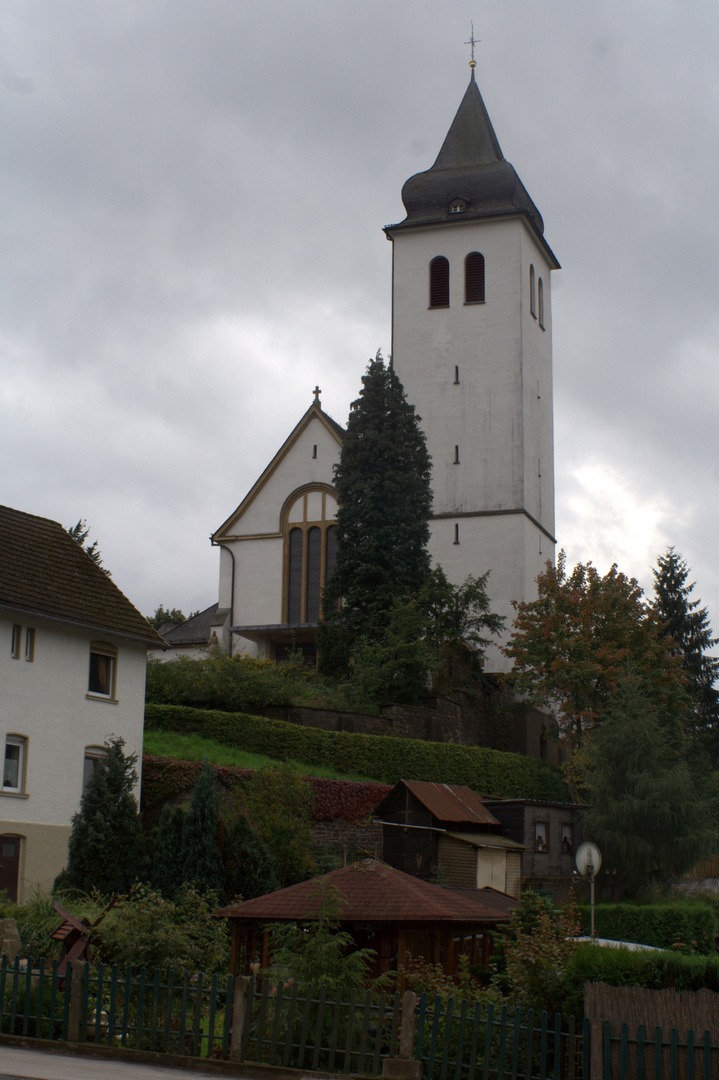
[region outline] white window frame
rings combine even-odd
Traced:
[[[7,794],[24,794],[25,785],[27,750],[27,738],[19,735],[7,734],[5,741],[5,752],[3,764],[2,793]],[[8,759],[8,750],[11,746],[18,749],[17,760],[17,784],[6,783],[6,771]]]
[[[111,701],[116,701],[117,657],[117,649],[113,646],[99,642],[90,643],[89,656],[88,689],[87,698]],[[95,668],[94,658],[101,658],[108,661],[109,674],[107,679],[101,679],[99,670]],[[104,684],[108,689],[96,688]]]

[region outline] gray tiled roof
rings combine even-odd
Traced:
[[[113,582],[58,522],[0,506],[0,607],[81,627],[109,633],[155,645],[164,644],[161,638]]]
[[[218,607],[217,602],[195,616],[178,625],[161,628],[161,633],[167,644],[174,646],[181,645],[208,645],[210,633]]]

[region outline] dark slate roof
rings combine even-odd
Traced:
[[[238,904],[221,909],[214,914],[246,921],[310,921],[316,918],[323,898],[318,893],[318,883],[327,881],[337,888],[342,904],[341,921],[345,923],[366,922],[396,922],[493,923],[506,921],[508,917],[502,906],[493,907],[478,891],[460,897],[453,891],[420,880],[373,859],[367,859],[341,868],[323,876]]]
[[[408,789],[437,820],[444,822],[479,825],[498,825],[499,821],[489,810],[480,796],[467,786],[412,780],[400,780],[374,811],[380,817],[402,787]]]
[[[137,640],[150,645],[164,645],[162,639],[113,582],[59,523],[5,507],[0,507],[0,607],[81,627]]]
[[[160,632],[166,643],[172,646],[185,645],[208,645],[210,633],[218,606],[217,602],[180,625],[161,627]]]
[[[542,217],[511,164],[505,160],[472,71],[472,78],[435,162],[429,170],[416,174],[406,181],[401,195],[407,212],[407,218],[398,225],[386,226],[391,231],[409,227],[520,214],[524,215],[538,236],[543,239],[544,227]],[[460,213],[450,212],[450,203],[458,197],[466,202],[466,209]]]

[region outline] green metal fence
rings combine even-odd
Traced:
[[[589,1027],[586,1021],[577,1027],[573,1018],[567,1024],[558,1013],[553,1019],[544,1012],[537,1018],[531,1010],[524,1014],[518,1009],[487,1007],[449,1000],[444,1005],[438,997],[431,1004],[423,994],[418,1003],[417,1030],[415,1057],[424,1062],[423,1077],[427,1080],[527,1080],[551,1078],[558,1080],[578,1080],[589,1077]]]
[[[653,1030],[612,1032],[608,1023],[591,1027],[587,1020],[580,1024],[541,1014],[436,998],[378,994],[309,988],[221,976],[179,975],[165,971],[75,964],[68,979],[61,979],[57,962],[16,959],[11,965],[4,956],[0,965],[0,1033],[201,1057],[214,1057],[314,1071],[372,1077],[380,1076],[384,1059],[398,1056],[401,1045],[422,1064],[424,1080],[554,1080],[708,1080],[719,1077],[719,1046],[705,1033]]]

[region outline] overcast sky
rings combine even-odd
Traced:
[[[145,615],[161,604],[190,612],[217,600],[218,555],[208,539],[244,496],[321,387],[325,411],[344,424],[369,356],[389,351],[391,250],[380,228],[403,218],[402,182],[433,162],[467,85],[471,18],[479,39],[477,79],[502,148],[544,216],[546,237],[564,268],[553,275],[557,536],[571,564],[592,559],[603,573],[614,562],[648,588],[656,556],[672,543],[685,556],[719,634],[719,5],[703,0],[458,0],[115,0],[4,0],[1,22],[4,171],[0,409],[1,503],[71,524],[86,517],[116,582]]]

